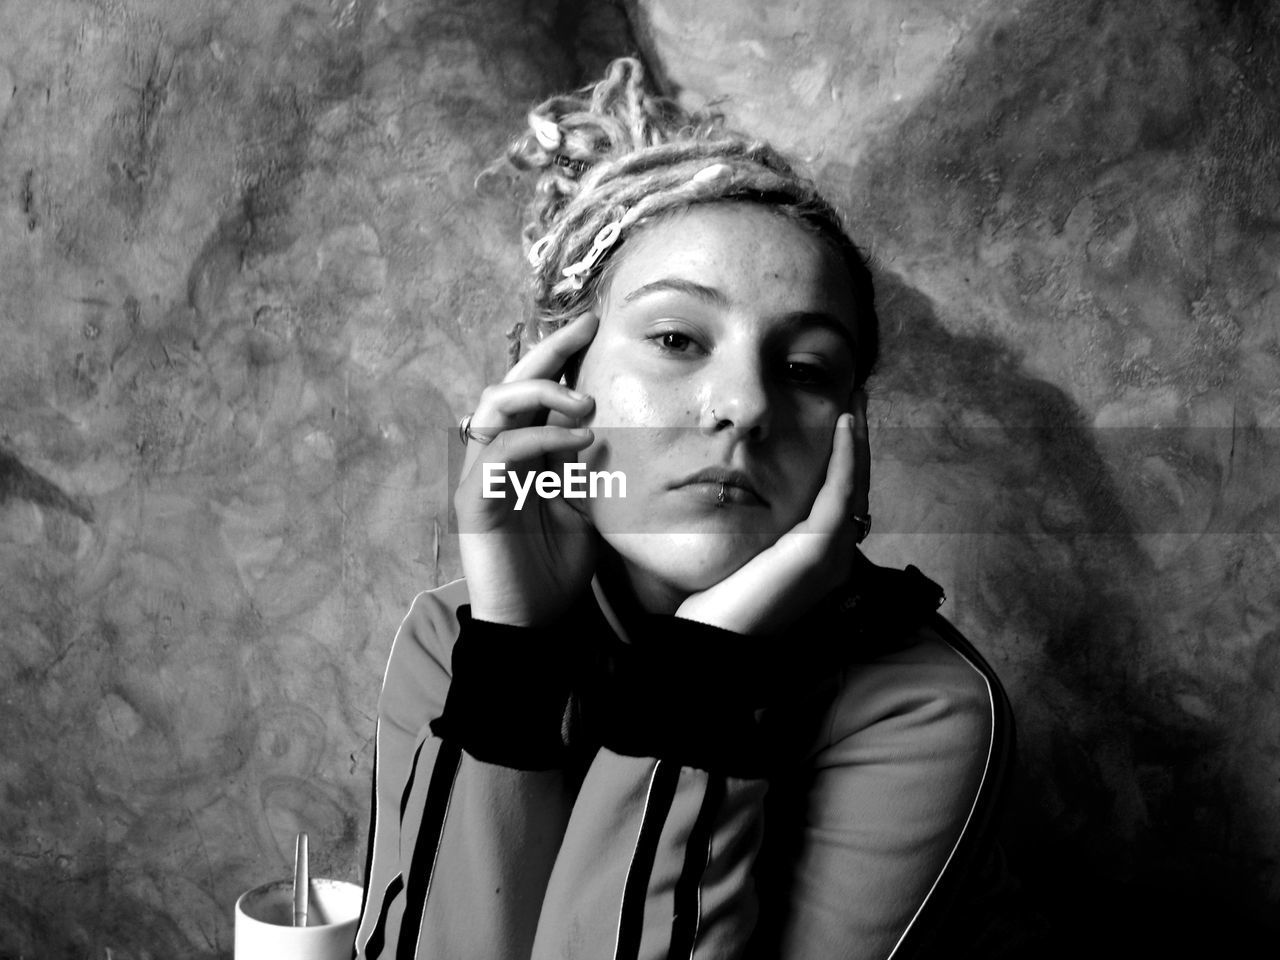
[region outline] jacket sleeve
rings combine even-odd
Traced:
[[[994,675],[972,648],[939,617],[935,629],[920,630],[916,642],[874,662],[850,666],[831,716],[829,743],[812,762],[813,776],[796,816],[800,826],[799,851],[782,878],[787,895],[774,955],[791,960],[817,960],[834,956],[877,958],[914,958],[937,935],[960,885],[965,884],[991,843],[993,825],[1011,759],[1012,717]],[[952,943],[944,955],[960,956],[959,944]]]
[[[420,595],[396,635],[379,704],[370,844],[365,899],[355,945],[356,960],[426,957],[524,957],[530,953],[544,891],[572,804],[563,772],[554,765],[565,695],[563,671],[554,659],[555,639],[470,621],[459,584]]]

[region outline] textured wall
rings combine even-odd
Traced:
[[[501,148],[531,94],[570,82],[550,11],[498,3],[65,2],[0,4],[0,170],[4,201],[0,217],[0,493],[3,808],[0,812],[0,957],[207,957],[230,952],[230,908],[239,890],[285,873],[297,828],[309,829],[316,872],[354,878],[362,868],[375,700],[392,633],[415,591],[457,575],[455,551],[442,539],[446,427],[502,369],[520,261],[513,201],[477,201],[472,178]]]
[[[582,3],[55,0],[0,7],[0,860],[0,956],[228,956],[235,893],[285,870],[296,829],[310,830],[317,871],[356,878],[361,867],[373,703],[392,632],[412,593],[459,572],[444,513],[447,428],[501,368],[520,275],[514,198],[475,198],[470,181],[502,144],[530,98],[573,81],[628,45],[617,7]],[[1064,936],[1123,913],[1120,936],[1185,946],[1210,929],[1266,924],[1280,902],[1280,483],[1280,237],[1279,24],[1269,4],[1177,0],[1131,3],[637,0],[627,7],[639,42],[670,86],[692,102],[727,93],[732,119],[801,150],[878,258],[889,354],[874,391],[876,560],[917,563],[949,587],[949,611],[998,665],[1016,701],[1026,769],[1009,843],[1020,877]]]

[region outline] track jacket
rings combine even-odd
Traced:
[[[418,595],[396,634],[379,703],[365,901],[356,941],[356,960],[634,960],[654,958],[816,960],[913,957],[938,927],[984,851],[1012,753],[1012,719],[997,678],[973,648],[936,611],[942,591],[917,572],[880,569],[859,555],[856,591],[837,591],[779,636],[748,637],[673,616],[618,615],[596,584],[567,616],[549,628],[519,628],[472,620],[463,580]]]

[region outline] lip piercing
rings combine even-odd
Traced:
[[[717,505],[724,505],[726,498],[726,485],[722,482],[720,485],[717,495]]]

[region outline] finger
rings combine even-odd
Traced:
[[[557,380],[568,362],[574,355],[588,346],[598,330],[598,318],[594,312],[587,312],[553,332],[537,344],[510,369],[503,382],[530,379],[544,379]]]
[[[867,414],[867,394],[861,389],[855,392],[853,400],[853,439],[855,460],[852,510],[853,516],[866,517],[869,513],[869,497],[871,458]]]
[[[592,398],[555,381],[544,379],[533,379],[497,384],[485,389],[472,420],[478,429],[484,430],[493,424],[507,425],[525,414],[542,413],[549,409],[558,411],[569,417],[584,416],[594,404]]]
[[[509,383],[504,382],[486,388],[472,417],[471,432],[482,437],[496,438],[513,428],[545,424],[548,411],[557,411],[571,422],[585,416],[593,409],[594,400],[559,383],[548,380],[523,380]],[[468,443],[464,466],[464,470],[482,454],[483,442]]]
[[[502,465],[502,469],[514,469],[521,465],[546,457],[581,450],[592,442],[594,436],[590,429],[553,426],[519,428],[501,433],[491,444],[482,447],[465,470],[458,489],[480,483],[486,464]],[[475,466],[475,461],[483,461],[479,467]]]
[[[854,414],[844,413],[837,419],[834,435],[831,455],[828,462],[826,476],[812,506],[806,525],[809,529],[820,532],[835,532],[845,525],[852,509],[855,486],[855,463]]]

